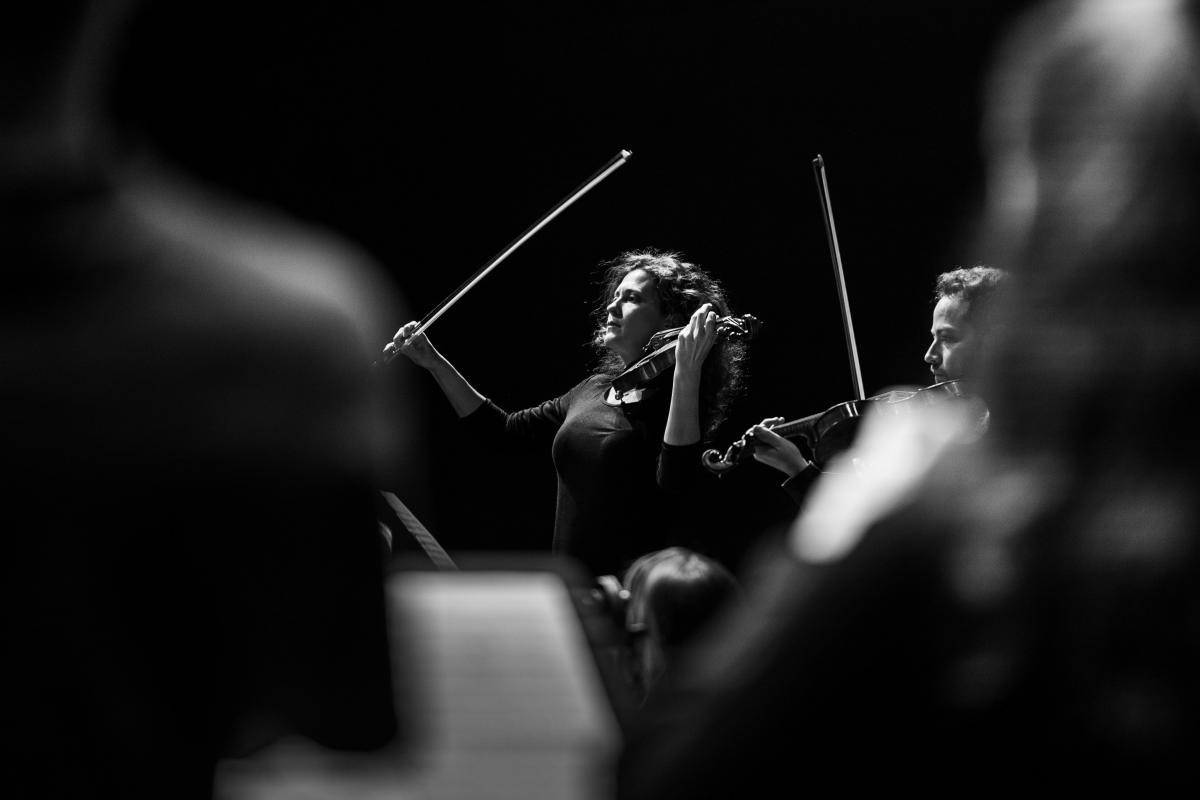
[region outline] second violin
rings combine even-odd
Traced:
[[[898,414],[908,412],[917,404],[947,400],[959,400],[982,404],[979,398],[968,391],[963,381],[955,379],[941,382],[917,389],[895,389],[861,400],[853,400],[838,404],[824,411],[797,419],[766,426],[773,432],[787,439],[800,441],[806,448],[808,459],[822,469],[836,455],[850,447],[862,416],[869,411]],[[706,450],[702,456],[702,464],[713,473],[721,474],[740,464],[753,455],[754,441],[749,431],[731,444],[723,454],[715,449]]]

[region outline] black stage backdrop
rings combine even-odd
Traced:
[[[739,313],[753,313],[766,323],[752,349],[750,390],[719,438],[722,447],[763,416],[800,417],[853,397],[841,317],[810,160],[825,156],[867,393],[895,384],[924,384],[932,279],[942,269],[990,260],[973,248],[970,226],[983,195],[978,138],[982,78],[999,34],[1024,3],[706,2],[357,4],[308,0],[287,4],[178,0],[147,4],[136,17],[114,98],[118,119],[193,174],[348,237],[383,265],[409,301],[392,328],[425,313],[623,147],[634,151],[631,161],[530,241],[429,330],[434,342],[482,392],[510,409],[533,404],[565,390],[586,375],[597,263],[623,251],[650,246],[681,251],[722,278]],[[392,367],[402,390],[421,395],[426,436],[392,486],[449,550],[548,547],[554,504],[554,474],[547,451],[499,450],[466,439],[432,380],[401,365]],[[713,483],[711,525],[720,555],[736,563],[750,542],[795,514],[773,471],[753,463]]]

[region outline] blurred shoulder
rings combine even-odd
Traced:
[[[156,259],[158,269],[170,270],[172,266],[187,270],[186,280],[211,288],[196,297],[198,301],[217,300],[231,312],[245,301],[261,324],[300,328],[323,324],[347,328],[366,357],[375,355],[376,345],[391,338],[391,322],[406,317],[402,298],[380,264],[366,251],[335,232],[264,204],[237,197],[157,162],[145,160],[123,165],[115,175],[117,206],[150,250],[168,257]]]

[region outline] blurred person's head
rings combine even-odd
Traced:
[[[1008,649],[1013,689],[1038,692],[1038,722],[1046,731],[1030,739],[1056,759],[1139,781],[1194,779],[1192,747],[1199,712],[1194,637],[1200,555],[1196,487],[1200,425],[1189,406],[1200,387],[1200,217],[1200,5],[1194,0],[1062,0],[1032,7],[1006,39],[990,74],[983,127],[988,185],[983,249],[1012,268],[1014,280],[998,304],[1005,323],[983,372],[981,389],[992,411],[989,458],[949,462],[915,515],[927,529],[940,508],[956,507],[957,583],[965,603],[1005,621],[989,637],[997,652]],[[1057,746],[1069,739],[1072,753]]]
[[[78,155],[105,132],[98,126],[106,114],[105,99],[116,64],[118,46],[129,21],[139,4],[138,0],[47,0],[43,2],[15,4],[5,11],[5,23],[0,28],[0,143],[6,151],[21,150],[24,157],[65,148],[69,155]]]
[[[938,276],[935,286],[935,304],[932,316],[931,333],[932,341],[924,356],[935,382],[972,377],[983,358],[993,323],[993,310],[998,289],[1004,284],[1008,273],[999,269],[980,265],[975,267],[953,269]]]
[[[988,183],[984,249],[1011,266],[1018,281],[1003,303],[1008,324],[983,388],[1008,440],[1036,447],[1049,443],[1083,464],[1193,460],[1199,426],[1183,405],[1200,387],[1200,302],[1194,272],[1200,263],[1200,38],[1197,4],[1186,0],[1088,0],[1036,6],[1006,40],[989,79],[983,130]]]
[[[625,572],[622,582],[629,594],[626,609],[626,629],[631,639],[633,679],[640,691],[647,692],[669,666],[709,625],[720,611],[741,594],[739,584],[730,571],[715,560],[686,548],[671,547],[649,553],[636,560]]]

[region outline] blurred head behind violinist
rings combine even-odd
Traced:
[[[1196,463],[1197,416],[1187,410],[1200,384],[1200,297],[1194,287],[1200,252],[1200,5],[1187,0],[1099,1],[1053,6],[1016,34],[990,80],[991,102],[983,126],[988,153],[988,215],[984,246],[1021,272],[1002,304],[1008,320],[986,373],[988,402],[1016,427],[1005,434],[1029,443],[1053,441],[1085,462],[1142,459],[1151,464]]]
[[[645,554],[632,563],[624,573],[622,581],[628,593],[625,622],[630,651],[629,678],[643,700],[672,664],[680,660],[726,607],[742,600],[742,589],[736,577],[717,560],[687,548],[675,546]]]
[[[974,374],[976,366],[981,360],[994,323],[993,310],[998,290],[1006,281],[1008,273],[999,269],[980,265],[974,267],[954,269],[938,276],[935,288],[935,301],[931,329],[932,341],[923,358],[930,367],[934,382],[968,378]]]
[[[1039,731],[1026,746],[1077,790],[1080,776],[1109,790],[1131,783],[1143,794],[1195,792],[1194,745],[1200,725],[1196,611],[1200,606],[1199,418],[1191,408],[1200,386],[1200,225],[1200,4],[1192,0],[1084,0],[1037,5],[1006,40],[990,77],[984,125],[988,194],[981,249],[1012,265],[1014,279],[995,309],[1002,318],[977,379],[993,413],[988,445],[969,457],[946,460],[910,516],[928,530],[931,508],[949,507],[959,562],[1006,563],[1007,577],[990,590],[989,611],[1001,624],[987,634],[1012,667],[998,696],[1010,707],[1035,696]]]
[[[599,357],[599,374],[615,376],[643,356],[643,349],[651,336],[659,330],[682,326],[706,302],[720,318],[731,314],[729,302],[719,281],[677,252],[648,249],[627,252],[601,265],[601,291],[594,312],[596,326],[593,346]],[[732,339],[723,339],[714,346],[704,365],[701,388],[704,428],[710,432],[722,422],[729,406],[742,389],[742,360],[745,354],[745,344]]]
[[[1013,279],[998,298],[987,354],[972,375],[993,414],[988,436],[979,449],[946,451],[923,486],[871,531],[875,542],[919,535],[921,548],[941,536],[954,557],[945,580],[959,609],[986,621],[967,639],[946,631],[962,663],[980,651],[1004,668],[974,680],[990,692],[981,706],[961,702],[961,718],[1012,720],[994,729],[1001,745],[1030,733],[1014,754],[1071,786],[1133,784],[1145,794],[1195,793],[1194,745],[1200,724],[1196,609],[1200,608],[1200,509],[1194,489],[1200,476],[1200,417],[1191,409],[1200,386],[1200,225],[1200,4],[1192,0],[1083,0],[1039,5],[1012,30],[991,73],[984,122],[988,196],[980,249],[1013,266]],[[965,588],[984,573],[992,583],[985,591]]]

